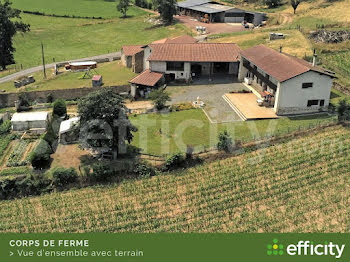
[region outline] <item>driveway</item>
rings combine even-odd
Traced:
[[[222,96],[227,93],[234,91],[243,90],[248,90],[243,84],[235,82],[236,83],[211,84],[213,83],[205,84],[194,85],[176,86],[169,86],[165,89],[171,94],[171,100],[170,104],[175,104],[185,102],[191,102],[196,101],[198,96],[205,104],[204,111],[209,119],[213,123],[221,123],[228,122],[241,121],[241,119],[233,110],[228,103],[224,100]]]

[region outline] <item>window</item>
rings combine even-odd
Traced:
[[[167,62],[167,71],[184,71],[184,62]]]
[[[318,105],[319,101],[320,100],[308,100],[307,106],[310,107],[316,105]]]
[[[325,100],[320,100],[320,106],[323,107],[325,103]]]
[[[314,87],[313,86],[313,83],[303,83],[302,86],[303,89],[310,88]]]

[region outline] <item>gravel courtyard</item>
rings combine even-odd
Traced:
[[[183,102],[191,102],[196,101],[198,96],[205,104],[204,110],[209,119],[213,123],[220,123],[237,121],[241,121],[240,117],[238,116],[230,106],[223,98],[222,96],[227,93],[234,91],[243,90],[248,90],[242,83],[232,82],[234,83],[212,84],[187,85],[181,86],[169,86],[165,89],[171,94],[171,100],[170,104],[175,104]]]

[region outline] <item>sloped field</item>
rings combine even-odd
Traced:
[[[105,187],[95,187],[25,199],[0,202],[0,232],[86,232],[93,231],[116,232],[269,232],[350,232],[350,129],[335,125],[320,132],[279,145],[208,164],[177,173]]]

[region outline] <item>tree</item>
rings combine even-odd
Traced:
[[[13,64],[15,63],[13,55],[15,49],[13,46],[13,38],[17,32],[28,32],[31,26],[20,21],[21,17],[20,16],[20,10],[14,9],[10,6],[13,4],[6,0],[4,3],[0,0],[0,67],[2,70],[6,70],[7,65]],[[12,21],[13,18],[16,21]]]
[[[169,94],[162,89],[158,89],[153,91],[149,94],[148,98],[153,101],[154,104],[157,109],[160,110],[164,108],[167,101],[171,101]]]
[[[302,0],[290,0],[290,3],[293,8],[294,12],[295,15],[296,11],[296,10],[299,4],[300,4]]]
[[[56,116],[62,117],[62,116],[66,115],[67,111],[67,109],[65,101],[62,99],[58,99],[54,102],[53,107],[53,114],[58,115]]]
[[[117,153],[126,154],[125,141],[131,142],[133,138],[131,131],[137,132],[137,129],[130,122],[127,115],[127,109],[125,106],[123,98],[111,90],[103,88],[88,95],[80,100],[78,104],[78,112],[80,116],[80,138],[83,145],[84,146],[92,148],[100,152],[107,151],[113,151],[113,158],[115,159]]]
[[[128,17],[127,16],[127,11],[129,6],[130,0],[119,0],[117,6],[117,10],[121,12],[122,13],[124,18]]]
[[[176,9],[175,4],[176,4],[176,0],[157,0],[156,4],[153,5],[156,6],[160,14],[160,16],[162,20],[165,24],[171,24],[173,20],[173,15],[177,14],[176,13]]]
[[[218,150],[224,151],[228,153],[232,151],[233,147],[233,142],[231,137],[227,131],[226,130],[221,133],[220,133],[218,138],[219,140],[219,141],[217,145]]]
[[[283,0],[263,0],[263,3],[269,7],[267,8],[274,8],[280,5],[282,1]]]
[[[338,106],[337,108],[338,116],[338,120],[341,121],[350,121],[350,104],[344,99],[340,101]]]

